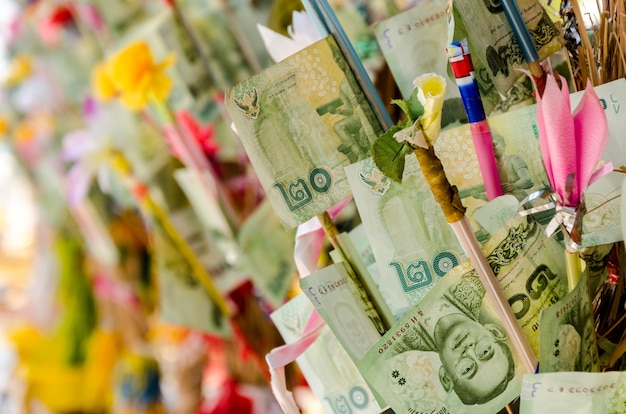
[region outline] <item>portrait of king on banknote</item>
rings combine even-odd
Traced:
[[[445,412],[479,412],[486,409],[495,412],[513,399],[518,391],[521,371],[517,357],[506,333],[485,296],[485,290],[474,270],[463,274],[455,271],[439,281],[420,303],[394,326],[358,364],[367,381],[372,381],[387,403],[398,413]]]

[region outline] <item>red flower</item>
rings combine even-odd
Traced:
[[[187,111],[180,111],[177,115],[178,121],[182,126],[197,142],[206,156],[209,157],[214,157],[217,153],[219,149],[219,146],[215,139],[215,128],[213,124],[209,124],[205,126],[199,124],[193,116]]]
[[[53,10],[53,11],[48,17],[48,21],[52,24],[60,26],[66,26],[69,24],[74,22],[74,13],[70,6],[62,5]]]

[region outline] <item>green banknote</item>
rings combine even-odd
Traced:
[[[225,104],[252,164],[279,219],[285,227],[290,228],[302,223],[349,196],[350,191],[343,167],[366,157],[371,145],[382,130],[373,112],[333,37],[329,36],[276,64],[226,92]]]
[[[334,263],[344,262],[348,261],[355,274],[356,278],[362,284],[367,296],[376,309],[380,318],[384,326],[381,330],[379,326],[379,331],[382,335],[392,324],[396,320],[381,294],[378,281],[380,280],[376,263],[367,234],[362,223],[347,233],[340,233],[335,239],[341,250],[333,249],[329,254]]]
[[[426,0],[420,2],[410,9],[378,23],[372,27],[381,50],[404,99],[409,99],[414,90],[413,81],[417,76],[427,73],[436,73],[447,78],[449,86],[446,90],[446,98],[444,102],[442,126],[458,120],[466,120],[466,115],[454,77],[448,73],[448,56],[446,52],[447,43],[447,21],[446,10],[448,6],[446,0]]]
[[[596,246],[623,240],[624,236],[621,231],[620,209],[623,173],[611,172],[590,185],[585,192],[585,201],[587,209],[583,222],[583,246]],[[598,86],[594,88],[605,111],[609,128],[609,139],[606,147],[602,155],[603,160],[612,162],[614,167],[626,166],[626,141],[623,137],[623,132],[626,128],[626,118],[624,114],[626,110],[626,80],[621,79]],[[582,92],[570,95],[572,109],[576,106],[582,96]]]
[[[429,187],[422,175],[416,158],[411,154],[407,159],[402,183],[397,183],[384,176],[376,167],[371,158],[352,165],[346,171],[356,204],[378,265],[379,278],[376,282],[382,297],[389,307],[396,320],[422,299],[427,292],[436,282],[465,258],[462,249],[435,200]]]
[[[521,414],[565,413],[572,414],[618,414],[626,412],[626,372],[621,371],[594,373],[568,372],[547,373],[532,375],[524,375],[523,380],[520,409]]]
[[[367,352],[381,337],[378,329],[380,324],[378,315],[368,314],[358,287],[350,274],[348,269],[344,263],[338,263],[324,268],[300,280],[300,287],[328,325],[353,361],[355,362],[362,358]]]
[[[208,192],[199,175],[191,169],[181,168],[174,171],[174,177],[176,181],[185,194],[195,212],[202,226],[209,231],[212,242],[224,255],[232,264],[237,259],[237,245],[234,239],[233,233],[215,195],[212,196]],[[218,191],[213,176],[207,172],[203,172],[204,178],[209,184],[214,194]]]
[[[549,187],[549,182],[542,162],[536,130],[536,108],[526,107],[488,118],[494,144],[494,152],[498,172],[504,193],[512,195],[520,200],[532,193]],[[459,188],[459,192],[469,216],[473,216],[474,210],[486,204],[487,200],[482,177],[475,152],[471,131],[468,125],[442,131],[435,145],[436,152],[441,160],[449,180]],[[480,241],[485,241],[480,234],[476,234]]]
[[[328,327],[324,327],[318,338],[296,361],[312,390],[322,404],[326,413],[333,413],[378,414],[382,411],[370,389],[349,356]],[[313,306],[304,294],[300,294],[276,310],[270,316],[286,343],[292,343],[299,337],[305,326]]]
[[[198,280],[191,265],[179,246],[164,229],[159,221],[155,221],[155,262],[159,284],[160,316],[164,321],[223,336],[230,336],[228,321],[216,306],[204,287]],[[181,165],[171,158],[170,161],[154,172],[150,180],[152,196],[164,209],[171,224],[201,265],[210,276],[217,290],[223,293],[228,292],[243,281],[245,276],[234,268],[226,259],[225,252],[221,250],[211,229],[206,227],[183,192],[175,177],[175,172]]]
[[[545,227],[530,217],[516,219],[512,219],[493,236],[483,247],[483,251],[515,316],[535,354],[540,356],[539,323],[541,312],[565,296],[567,290],[566,271],[564,257],[564,248],[553,238],[546,238]],[[475,272],[468,260],[452,272]]]
[[[178,248],[158,225],[155,234],[155,243],[157,274],[159,282],[160,317],[166,322],[180,325],[222,336],[231,335],[227,320],[209,296],[206,290],[193,274],[193,270]],[[222,258],[216,249],[211,248],[201,227],[197,226],[197,218],[192,210],[188,208],[171,213],[170,218],[177,230],[186,241],[196,256],[208,271],[220,291],[228,291],[224,287],[224,282],[237,282],[230,277]]]
[[[520,394],[523,369],[515,351],[485,293],[484,288],[478,277],[470,272],[451,272],[434,286],[418,305],[405,314],[357,365],[364,377],[397,414],[434,413],[495,413]]]
[[[598,351],[596,342],[595,329],[591,303],[586,275],[584,275],[575,288],[554,305],[542,311],[540,319],[540,373],[576,371],[592,372],[597,371]]]
[[[507,20],[500,2],[491,0],[478,1],[466,0],[455,0],[454,6],[462,17],[467,34],[472,43],[472,55],[476,55],[485,64],[488,74],[492,79],[497,90],[505,95],[522,74],[517,70],[526,66],[520,47]],[[521,12],[541,59],[544,59],[561,48],[560,33],[546,12],[537,0],[521,0],[516,2]]]
[[[245,222],[239,232],[238,237],[240,252],[237,267],[245,271],[254,282],[255,286],[269,303],[277,308],[284,302],[287,292],[296,274],[296,266],[293,258],[295,231],[285,231],[275,215],[269,203],[266,199]]]

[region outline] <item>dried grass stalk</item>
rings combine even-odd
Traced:
[[[626,77],[626,0],[603,0],[602,4],[597,4],[600,12],[599,21],[594,21],[593,34],[591,39],[586,35],[578,0],[570,0],[573,12],[576,18],[578,31],[581,35],[581,42],[576,53],[571,56],[574,79],[578,90],[584,89],[588,77],[595,86]]]

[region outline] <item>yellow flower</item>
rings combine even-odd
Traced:
[[[117,92],[116,88],[110,76],[108,66],[106,62],[101,62],[93,69],[91,79],[93,90],[96,98],[102,101],[108,101],[116,96]]]
[[[428,144],[432,147],[439,134],[441,126],[441,121],[443,102],[445,97],[446,85],[445,79],[441,76],[433,73],[429,73],[420,76],[415,79],[413,83],[414,87],[418,89],[418,99],[424,108],[423,114],[418,121]]]
[[[0,116],[0,136],[2,136],[6,135],[9,130],[9,124],[7,120],[4,116]]]
[[[137,110],[145,106],[149,100],[164,101],[167,97],[172,86],[172,81],[164,72],[175,60],[171,54],[161,63],[154,62],[152,54],[146,42],[137,42],[131,44],[111,59],[108,65],[108,72],[114,85],[119,92],[121,102],[130,109]]]
[[[30,75],[32,71],[31,65],[31,61],[29,57],[24,55],[17,55],[11,62],[9,69],[8,75],[6,80],[6,84],[10,86],[14,86]]]
[[[443,103],[445,96],[446,85],[445,80],[442,76],[432,73],[427,73],[418,77],[414,80],[413,85],[417,90],[417,98],[424,108],[423,113],[413,124],[397,132],[393,135],[396,140],[401,143],[405,142],[414,147],[428,148],[433,146],[440,132],[442,111]]]

